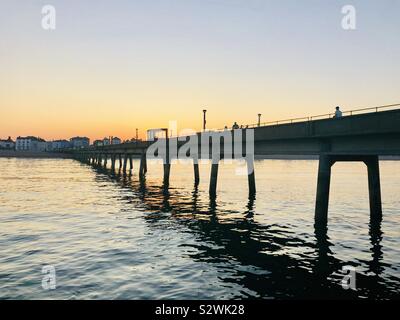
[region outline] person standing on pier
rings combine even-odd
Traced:
[[[337,106],[336,109],[335,113],[334,118],[341,118],[342,116],[342,111],[341,111],[339,106]]]

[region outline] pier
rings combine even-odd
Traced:
[[[200,137],[205,133],[198,132],[196,136],[176,137],[168,137],[155,141],[134,142],[75,150],[73,155],[76,159],[94,166],[108,168],[108,160],[111,160],[111,171],[115,171],[117,160],[123,175],[133,171],[133,158],[140,158],[139,178],[144,179],[147,172],[147,160],[161,157],[163,164],[163,186],[168,189],[172,160],[180,158],[179,154],[187,154],[186,150],[188,141],[196,141],[197,152],[190,151],[189,156],[193,163],[193,180],[196,187],[200,181],[198,160],[209,159],[211,163],[209,194],[211,199],[215,199],[217,195],[218,169],[220,161],[228,158],[245,160],[247,167],[249,198],[254,198],[256,194],[256,176],[254,168],[254,156],[299,155],[311,155],[319,157],[319,163],[315,207],[315,224],[325,226],[328,221],[329,195],[332,166],[339,161],[356,161],[365,163],[368,177],[369,199],[371,220],[380,220],[382,216],[382,206],[379,167],[379,156],[400,156],[400,109],[386,110],[400,105],[390,105],[379,107],[346,111],[341,118],[332,118],[332,114],[251,125],[235,130],[220,130],[209,132],[206,140]],[[163,146],[155,153],[147,152],[161,141]],[[238,136],[241,140],[238,144]]]

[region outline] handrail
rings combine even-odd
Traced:
[[[293,118],[266,122],[253,124],[242,125],[241,129],[252,128],[270,126],[285,124],[289,124],[299,122],[312,121],[326,119],[330,119],[334,117],[335,113],[328,113],[326,114],[322,114],[313,116]],[[343,116],[352,116],[360,113],[369,113],[364,111],[369,111],[373,110],[375,112],[379,112],[383,109],[394,107],[400,107],[400,103],[392,104],[373,107],[369,107],[354,109],[345,111],[341,111]],[[231,130],[231,128],[220,128],[218,129],[209,130],[212,132],[218,132],[227,130]],[[168,138],[176,138],[181,137],[180,135],[174,135]],[[182,135],[183,138],[186,135]]]
[[[314,116],[294,118],[287,119],[260,123],[260,125],[254,124],[243,125],[242,128],[251,128],[267,126],[285,124],[300,122],[305,121],[312,121],[326,118],[329,119],[334,117],[335,113],[329,113],[325,114],[322,114]],[[354,109],[346,111],[342,111],[342,114],[351,116],[357,113],[365,111],[373,110],[378,113],[382,109],[392,107],[396,107],[400,106],[400,102],[399,104],[393,104],[374,107],[370,107],[364,108]],[[222,129],[217,129],[212,131],[220,131],[227,130],[224,128]],[[230,130],[230,128],[227,129]]]

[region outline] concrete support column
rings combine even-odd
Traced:
[[[127,163],[128,159],[128,155],[126,154],[124,155],[123,168],[123,173],[126,174]]]
[[[195,186],[198,186],[200,181],[199,170],[198,157],[196,156],[193,157],[194,174],[194,178]]]
[[[213,160],[211,167],[210,183],[209,188],[209,194],[211,198],[215,198],[216,196],[217,183],[218,173],[219,161],[217,160]]]
[[[108,154],[107,156],[107,154],[104,154],[104,169],[108,168],[107,167]]]
[[[250,197],[255,195],[256,193],[255,174],[254,163],[254,159],[253,157],[249,158],[249,156],[246,160],[247,164],[248,182],[249,191],[249,195]]]
[[[329,195],[330,187],[331,171],[332,161],[329,155],[320,155],[319,160],[319,165],[317,185],[316,203],[315,210],[315,223],[319,225],[327,225],[328,213]]]
[[[122,167],[122,154],[118,154],[119,164],[119,171],[121,171]]]
[[[163,169],[163,185],[164,187],[168,187],[169,186],[170,170],[171,165],[170,161],[169,148],[169,144],[170,142],[168,136],[168,132],[167,130],[166,137],[166,146],[164,158]]]
[[[111,157],[111,169],[114,173],[115,169],[116,155],[117,154],[112,154]]]
[[[367,166],[368,174],[369,196],[370,210],[371,220],[380,220],[382,217],[381,189],[380,185],[380,181],[379,162],[378,156],[371,156],[365,161],[364,161]]]
[[[169,186],[170,170],[171,164],[169,163],[164,163],[163,166],[163,173],[164,171],[163,178],[163,183],[164,187],[168,187]]]
[[[142,179],[144,178],[147,171],[147,157],[145,152],[143,152],[141,157],[140,162],[139,175],[140,179]]]
[[[129,161],[130,169],[130,173],[133,169],[133,164],[132,155],[129,155]]]

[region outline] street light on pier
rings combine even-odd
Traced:
[[[205,108],[203,111],[203,131],[207,130],[206,129],[206,114],[207,110]]]
[[[261,115],[263,114],[259,113],[258,116],[258,127],[260,127],[261,123]]]

